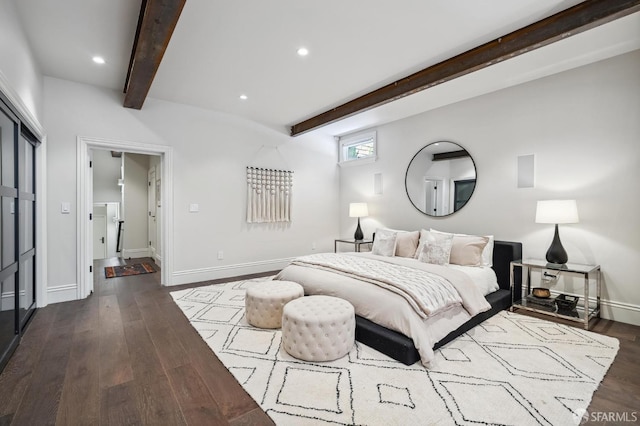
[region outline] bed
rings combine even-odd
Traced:
[[[491,268],[497,280],[496,289],[480,297],[485,305],[479,313],[467,308],[465,304],[452,305],[439,310],[433,315],[428,317],[417,315],[413,309],[403,307],[408,305],[406,299],[385,288],[367,282],[365,278],[340,273],[326,268],[294,261],[277,275],[275,279],[295,281],[301,284],[305,289],[305,295],[322,294],[339,297],[351,302],[356,310],[356,340],[381,352],[409,366],[420,360],[428,366],[433,357],[434,350],[449,342],[500,311],[508,308],[512,303],[510,280],[510,261],[522,258],[522,243],[503,241],[493,241],[492,264]],[[392,262],[402,269],[406,266],[414,267],[415,260],[383,258],[369,253],[345,253],[334,256],[353,262],[368,262],[379,261],[385,265],[384,269],[394,266],[386,262]],[[521,274],[514,273],[514,291],[519,295],[521,284]],[[363,268],[370,268],[373,263],[365,263]]]

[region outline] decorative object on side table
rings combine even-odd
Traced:
[[[540,298],[546,299],[550,297],[550,290],[546,288],[542,287],[536,287],[532,289],[532,293],[535,297]]]
[[[563,224],[578,223],[579,221],[576,200],[546,200],[537,202],[536,217],[536,223],[555,224],[555,233],[551,244],[546,254],[546,259],[549,263],[562,265],[567,263],[568,259],[567,254],[560,241],[558,229],[558,224]]]
[[[527,304],[534,304],[539,308],[537,309],[542,309],[548,311],[555,311],[556,309],[555,298],[551,297],[541,298],[543,297],[536,297],[535,295],[531,294],[526,296]]]
[[[358,203],[350,203],[349,210],[349,217],[357,217],[357,226],[356,230],[354,234],[354,238],[356,241],[363,240],[364,236],[360,224],[360,217],[364,217],[368,216],[368,207],[366,203]]]
[[[579,300],[579,297],[570,295],[561,294],[556,297],[555,302],[559,310],[566,311],[571,311],[576,310],[577,304]]]

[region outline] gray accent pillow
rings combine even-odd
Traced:
[[[396,250],[397,236],[397,232],[384,229],[377,229],[376,231],[375,238],[372,249],[372,254],[390,257],[394,255]]]
[[[421,249],[417,259],[422,262],[441,265],[445,265],[449,263],[453,239],[453,235],[440,235],[432,235],[424,239],[424,245],[422,240],[421,243]]]

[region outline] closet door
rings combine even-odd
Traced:
[[[0,101],[0,369],[2,369],[18,343],[20,333],[17,307],[19,295],[16,286],[18,279],[18,263],[17,259],[18,243],[17,237],[18,219],[18,193],[16,185],[16,149],[18,144],[19,126],[19,121],[4,104]]]
[[[35,151],[37,142],[24,127],[18,140],[18,172],[19,226],[18,240],[19,244],[19,276],[18,287],[20,296],[18,301],[19,325],[21,330],[35,310],[35,204],[36,200],[35,187]]]

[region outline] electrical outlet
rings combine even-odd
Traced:
[[[317,246],[316,248],[316,242],[312,242],[311,250],[312,248],[312,250],[316,250]]]
[[[217,257],[219,261],[224,259],[224,253],[221,249],[220,251],[219,249]]]

